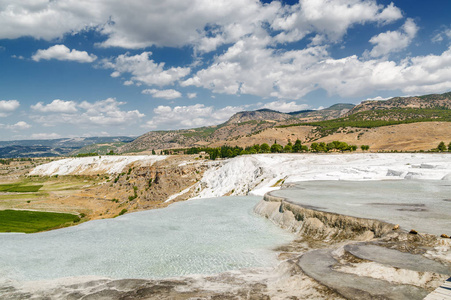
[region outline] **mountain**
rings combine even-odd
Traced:
[[[442,94],[433,94],[421,96],[405,97],[396,97],[386,100],[371,100],[363,101],[358,105],[351,109],[346,115],[352,115],[361,112],[366,111],[379,110],[402,109],[451,109],[451,92]]]
[[[226,123],[227,124],[239,123],[251,121],[280,121],[288,119],[292,117],[290,114],[282,113],[274,110],[266,109],[261,109],[254,111],[247,111],[239,112],[232,116]]]
[[[357,105],[342,103],[336,104],[322,110],[305,110],[286,113],[268,109],[262,109],[254,111],[243,111],[237,113],[224,123],[219,125],[191,129],[149,132],[139,137],[131,143],[126,144],[119,149],[120,153],[144,151],[148,150],[183,148],[198,146],[207,146],[234,145],[247,146],[256,143],[272,143],[276,140],[282,142],[294,141],[298,138],[307,143],[323,138],[347,127],[367,128],[421,122],[451,122],[451,92],[448,93],[409,97],[397,97],[381,101],[370,100],[364,101]],[[425,124],[424,128],[435,128]],[[444,135],[437,133],[436,139]],[[351,128],[348,132],[354,132]],[[432,141],[427,143],[426,148]]]
[[[89,137],[67,138],[44,140],[24,140],[0,141],[0,158],[32,157],[44,157],[68,155],[81,148],[86,146],[96,144],[117,143],[121,143],[131,142],[134,138],[122,136],[117,137]]]
[[[289,124],[319,120],[325,120],[338,117],[348,112],[355,105],[351,104],[338,104],[322,110],[312,110],[300,111],[292,113],[284,113],[268,109],[262,109],[254,111],[244,111],[234,114],[229,120],[224,123],[219,125],[190,129],[163,131],[151,131],[137,138],[136,140],[121,147],[119,151],[122,153],[144,151],[149,151],[153,149],[161,149],[182,148],[198,146],[203,146],[222,142],[232,144],[236,140],[240,138],[253,135],[278,125]]]

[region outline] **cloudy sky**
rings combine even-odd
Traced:
[[[367,0],[300,0],[296,1],[244,0],[22,0],[0,0],[0,140],[53,138],[83,136],[125,135],[134,136],[153,130],[188,128],[222,123],[237,111],[269,108],[285,112],[326,107],[339,102],[358,103],[362,100],[451,91],[451,1],[435,0],[397,0],[393,1]]]

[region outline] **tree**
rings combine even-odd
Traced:
[[[448,151],[451,151],[451,141],[448,145]]]
[[[283,147],[280,145],[276,143],[275,143],[271,146],[270,151],[273,153],[278,153],[283,152]]]
[[[261,152],[260,151],[260,145],[258,144],[253,145],[252,147],[255,151],[257,153]]]
[[[302,145],[300,140],[298,138],[295,142],[294,146],[292,148],[293,152],[298,152],[302,151]]]
[[[328,151],[327,146],[325,142],[320,142],[322,143],[319,143],[318,147],[318,151],[325,152],[327,152]]]
[[[152,155],[156,155],[156,153],[154,149],[152,149]]]
[[[437,148],[440,152],[446,151],[447,150],[444,142],[442,142],[444,141],[440,142]]]
[[[263,143],[260,147],[261,152],[264,153],[269,153],[271,149],[270,150],[270,146],[266,143]]]
[[[290,153],[294,151],[292,151],[292,146],[289,144],[291,143],[287,144],[284,148],[284,152],[286,153]]]
[[[369,145],[361,145],[361,147],[360,147],[362,151],[366,151],[369,150]]]
[[[311,151],[316,152],[320,151],[318,149],[319,144],[315,142],[313,143],[312,143],[310,147],[311,149]]]

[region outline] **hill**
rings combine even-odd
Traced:
[[[375,128],[392,125],[390,133],[396,135],[398,128],[394,125],[424,122],[451,122],[451,92],[449,93],[409,97],[397,97],[386,100],[373,100],[363,101],[357,105],[340,103],[321,110],[308,110],[285,113],[268,109],[238,112],[225,123],[215,126],[181,130],[148,132],[120,148],[120,152],[130,152],[149,151],[153,149],[168,149],[207,146],[236,145],[244,147],[257,143],[267,143],[271,144],[276,140],[280,142],[299,139],[304,143],[310,143],[344,131],[350,135],[364,128]],[[402,150],[403,141],[410,145],[406,149],[412,150],[414,146],[403,140],[417,140],[412,135],[418,134],[415,131],[406,135],[406,126],[403,126],[404,136],[397,136],[396,149]],[[421,149],[427,150],[435,146],[431,144],[443,136],[444,141],[450,138],[442,130],[438,133],[423,131],[435,137],[428,142],[421,144]],[[436,126],[425,125],[421,127],[432,129]],[[377,141],[371,140],[374,147]]]
[[[86,146],[96,144],[101,144],[112,143],[119,146],[127,142],[131,142],[134,138],[122,136],[117,137],[90,137],[68,138],[41,140],[24,140],[0,141],[0,158],[40,157],[47,157],[56,156],[73,155],[73,153],[77,153],[77,150]]]
[[[364,101],[349,111],[348,116],[360,112],[378,110],[407,109],[405,108],[418,109],[451,109],[451,92],[441,94],[433,94],[421,96],[407,97],[397,97],[386,100],[380,100],[376,101],[372,100]]]
[[[328,108],[319,110],[310,110],[287,113],[266,109],[239,112],[233,115],[229,120],[222,124],[213,126],[190,129],[163,131],[151,131],[139,137],[132,142],[125,145],[120,148],[121,153],[148,151],[155,149],[161,149],[182,148],[207,145],[221,143],[232,143],[240,138],[253,135],[278,125],[312,121],[328,120],[342,116],[355,106],[352,104],[337,104]]]

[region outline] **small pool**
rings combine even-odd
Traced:
[[[90,275],[114,278],[158,278],[197,274],[211,274],[244,268],[265,267],[273,266],[277,263],[276,254],[272,249],[276,246],[290,242],[295,236],[279,228],[267,220],[254,214],[252,210],[261,197],[222,197],[176,203],[163,209],[127,214],[114,219],[92,221],[73,227],[33,234],[0,234],[0,278],[14,279],[19,281],[52,279],[64,277]]]
[[[405,230],[414,229],[418,231],[437,235],[444,234],[451,235],[451,182],[436,180],[392,180],[390,181],[308,181],[297,183],[293,188],[275,191],[273,195],[285,197],[292,202],[310,206],[318,210],[359,217],[377,219],[400,225]]]

